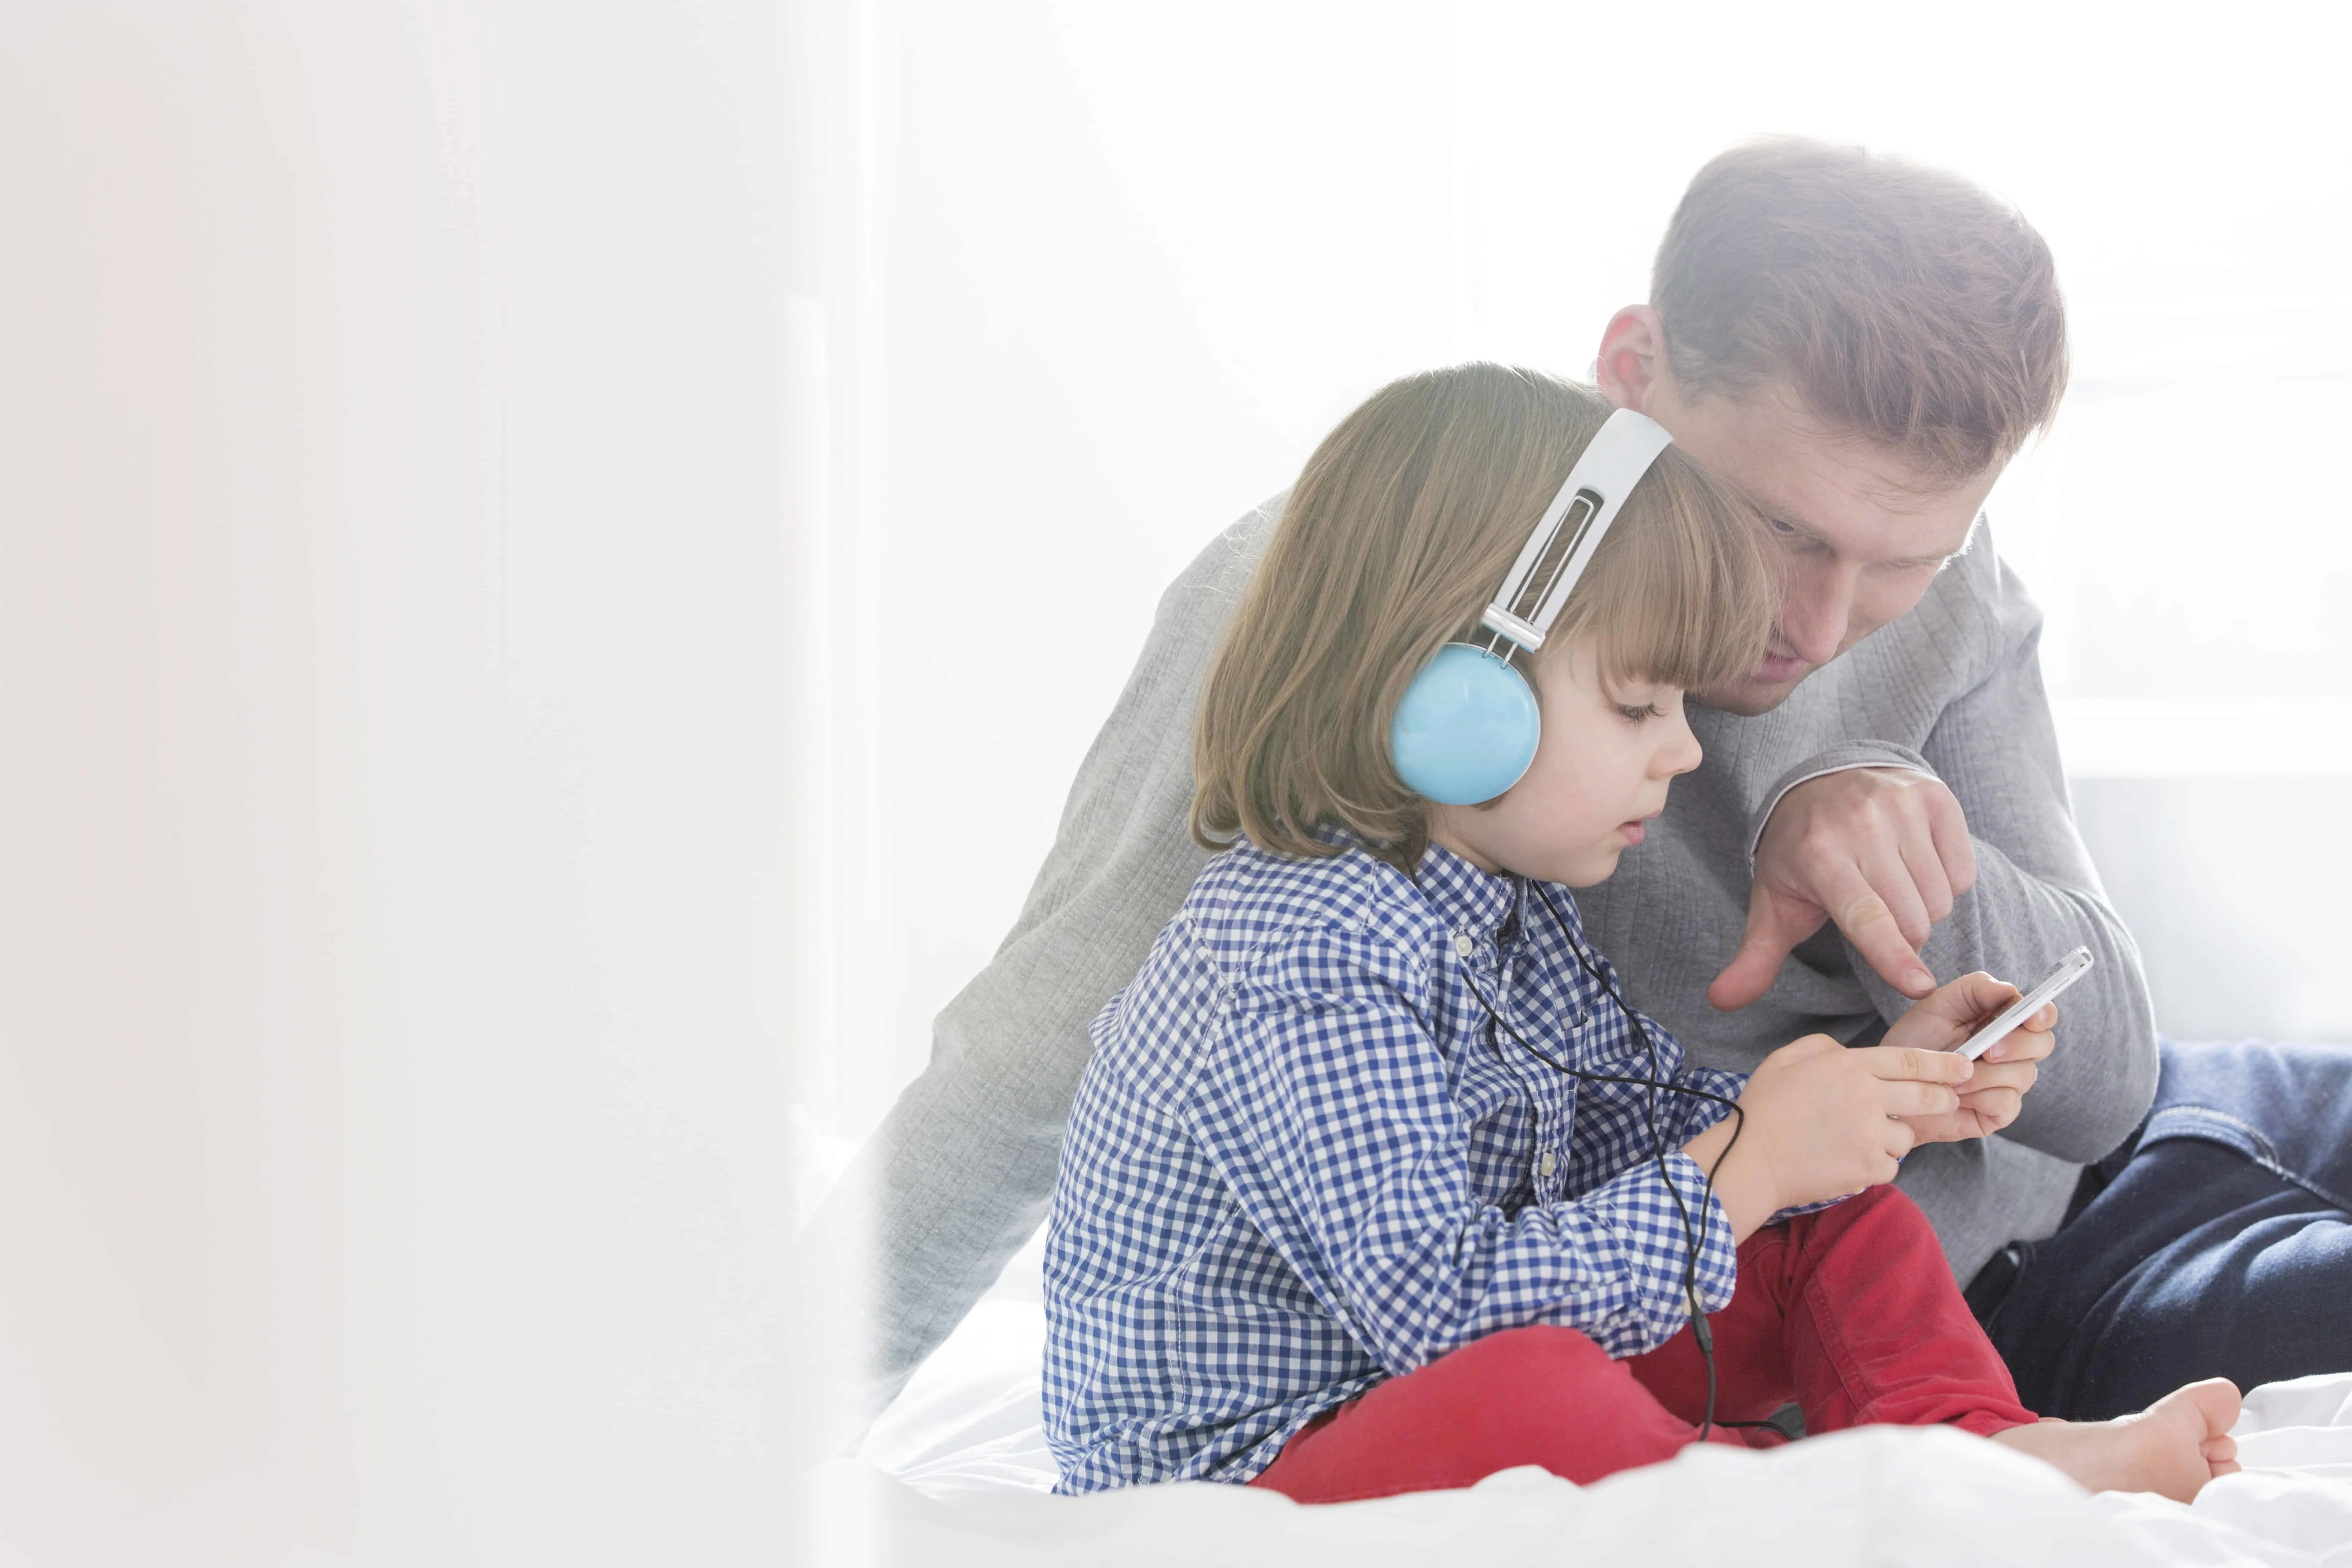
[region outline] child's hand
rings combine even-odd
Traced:
[[[2054,1047],[2055,1004],[2046,1005],[1984,1054],[1960,1096],[1958,1109],[1948,1115],[1908,1118],[1919,1143],[1985,1137],[2011,1124],[2021,1111],[2022,1095],[2035,1084],[2039,1063]],[[1953,1049],[2021,994],[2014,986],[1979,972],[1954,980],[1917,1004],[1888,1031],[1885,1043],[1945,1052]]]
[[[1894,1179],[1900,1160],[1917,1142],[1910,1118],[1950,1117],[1959,1110],[1958,1086],[1969,1079],[1973,1063],[1951,1054],[1891,1045],[1850,1050],[1827,1035],[1811,1035],[1780,1049],[1760,1063],[1739,1099],[1746,1126],[1732,1143],[1733,1118],[1712,1127],[1685,1149],[1706,1170],[1720,1159],[1717,1194],[1740,1238],[1778,1210],[1843,1196]]]

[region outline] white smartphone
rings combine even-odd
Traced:
[[[2086,946],[2079,946],[2062,958],[2053,969],[2022,995],[1983,1026],[1957,1049],[1957,1053],[1973,1061],[2084,975],[2094,966],[2094,956]]]

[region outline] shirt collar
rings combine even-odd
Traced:
[[[1518,894],[1515,879],[1489,875],[1443,847],[1430,844],[1418,865],[1415,882],[1440,917],[1455,931],[1483,938],[1499,928],[1511,912]]]

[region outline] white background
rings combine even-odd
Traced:
[[[1008,925],[1163,584],[1221,524],[1281,484],[1334,418],[1391,374],[1474,353],[1580,370],[1611,309],[1641,297],[1650,249],[1689,171],[1738,135],[1785,129],[1860,140],[1957,167],[2019,203],[2054,244],[2080,327],[2077,395],[1995,510],[2002,543],[2052,606],[2051,658],[2092,837],[2142,934],[2237,978],[2220,991],[2156,970],[2167,1022],[2204,1030],[2352,1033],[2334,957],[2346,944],[2346,502],[2332,480],[2345,408],[2351,228],[2332,44],[2313,9],[2134,10],[1979,6],[1959,23],[1885,5],[1640,8],[833,2],[569,7],[522,0],[18,0],[0,10],[0,1559],[52,1564],[747,1560],[793,1547],[783,1469],[796,1342],[786,1327],[798,1152],[861,1134],[925,1054],[929,1020]]]

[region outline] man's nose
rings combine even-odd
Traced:
[[[1841,563],[1800,564],[1786,576],[1780,626],[1782,637],[1795,654],[1811,665],[1825,664],[1838,655],[1848,627],[1857,585],[1858,569]]]

